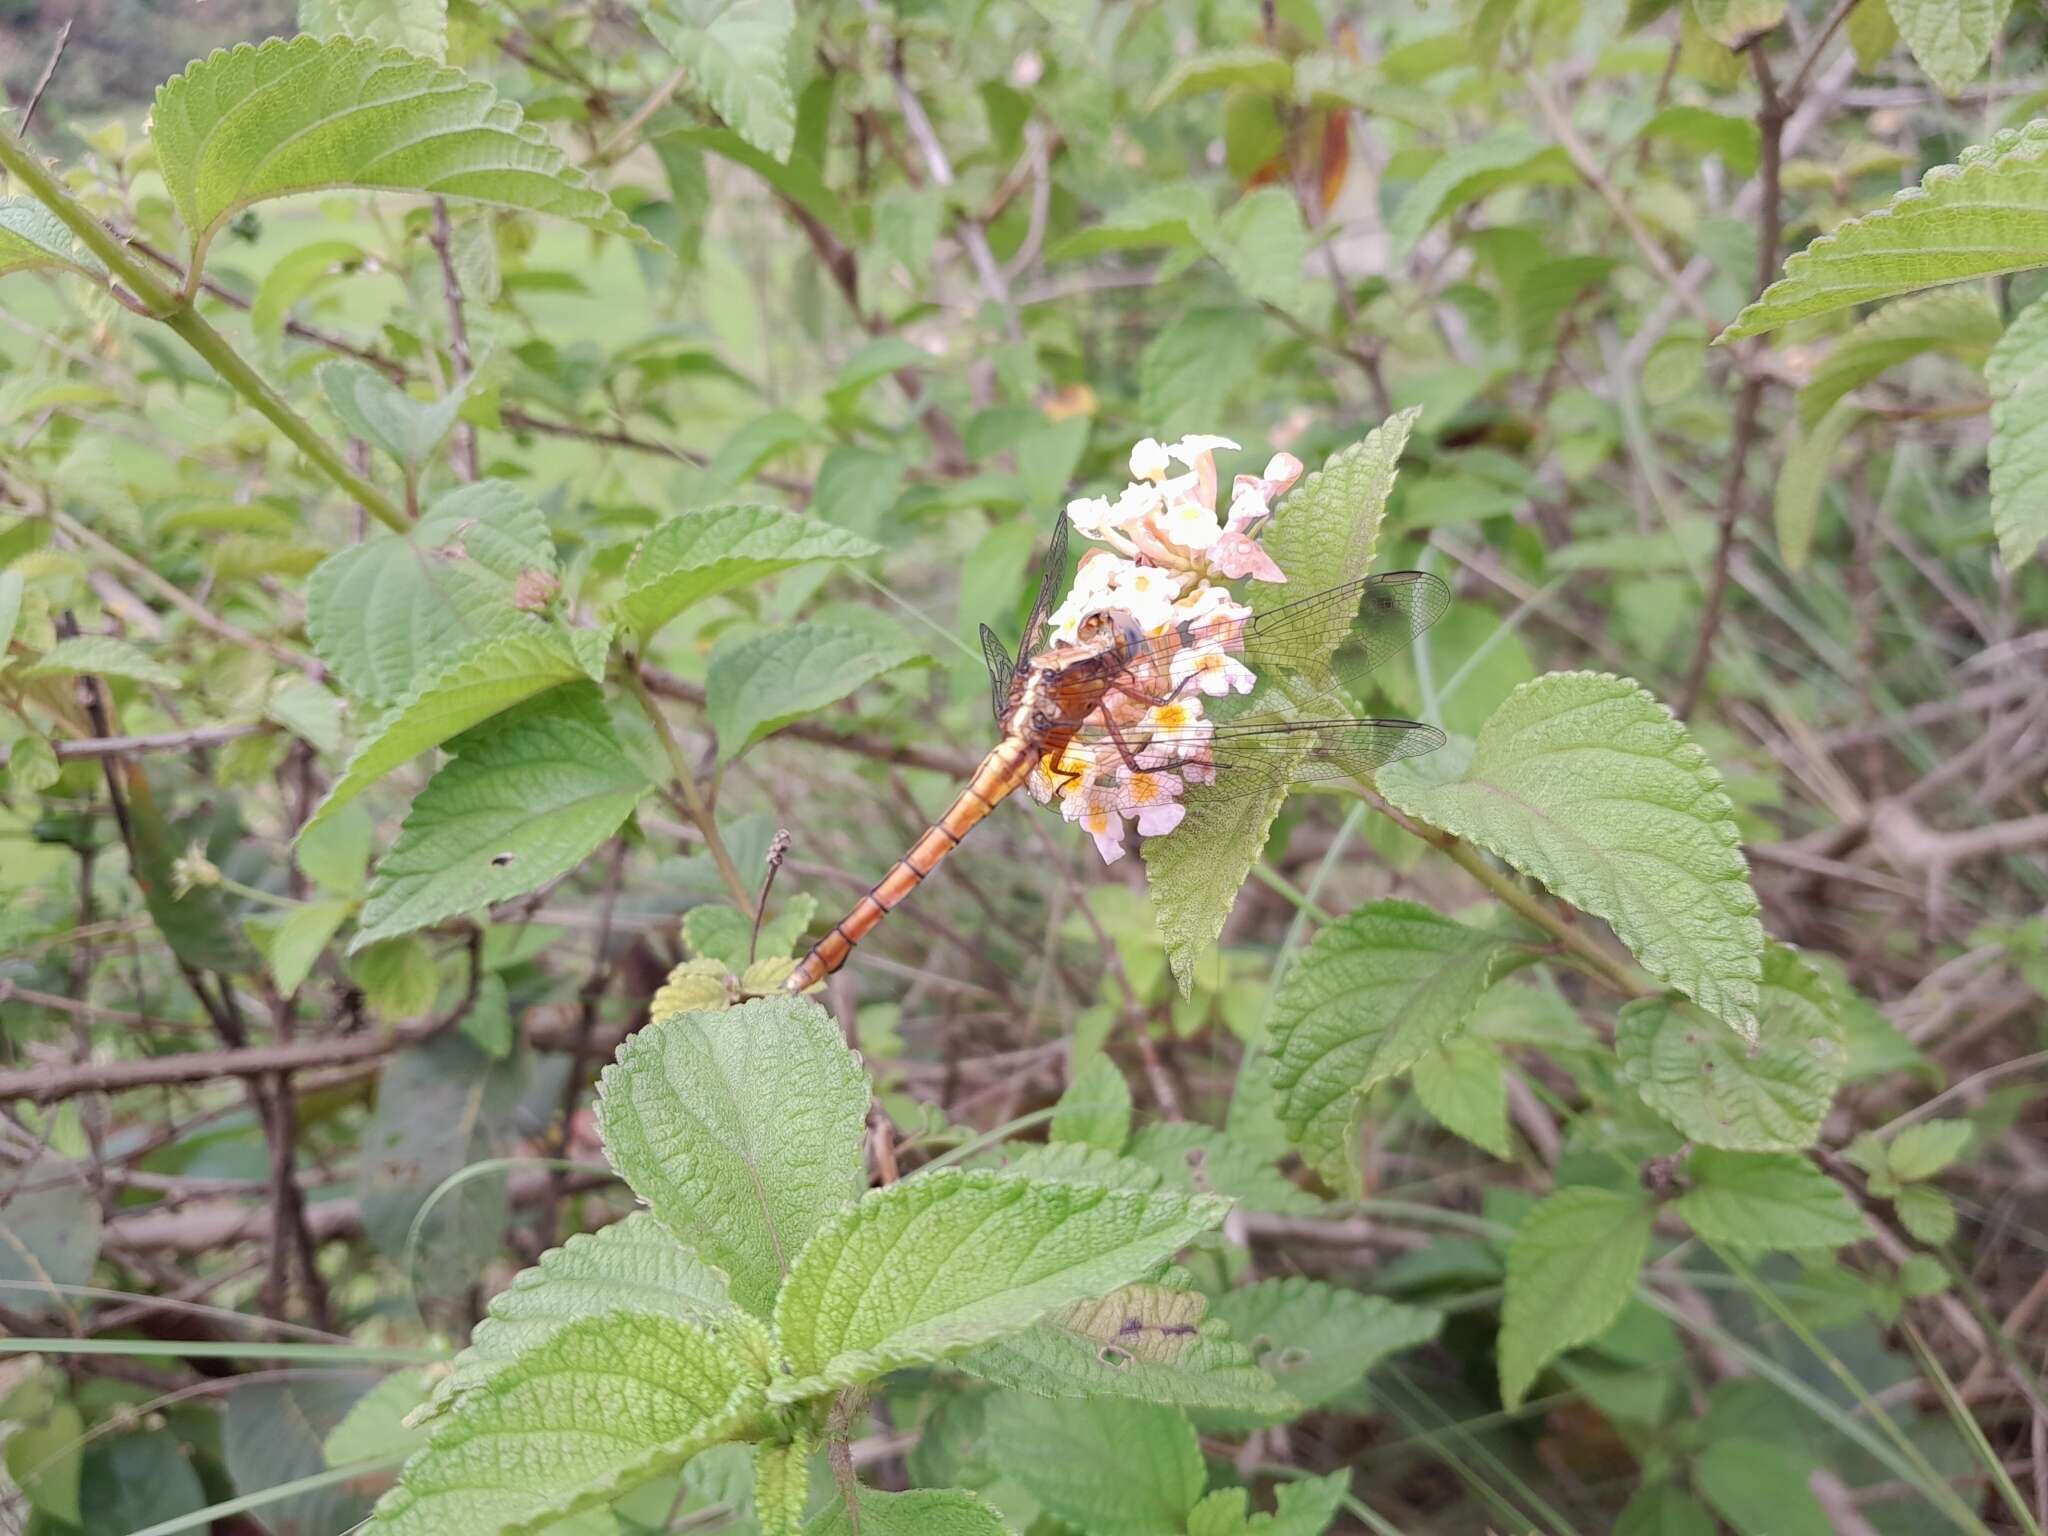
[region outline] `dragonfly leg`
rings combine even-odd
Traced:
[[[1155,695],[1147,692],[1122,679],[1112,681],[1109,687],[1128,697],[1152,707],[1161,707],[1178,699],[1192,684],[1197,674],[1191,673],[1165,695]]]
[[[1105,714],[1103,720],[1111,740],[1127,767],[1134,772],[1143,771],[1133,750],[1124,739],[1114,720]]]

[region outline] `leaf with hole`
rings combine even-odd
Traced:
[[[556,557],[546,518],[525,491],[502,481],[484,480],[441,496],[407,533],[377,536],[325,560],[307,581],[307,627],[316,652],[351,695],[381,706],[397,703],[432,674],[491,640],[513,633],[540,633],[544,626],[537,610],[559,584]]]
[[[1295,1275],[1239,1287],[1217,1298],[1212,1309],[1280,1387],[1309,1408],[1329,1402],[1353,1388],[1380,1360],[1435,1339],[1443,1321],[1443,1314]]]
[[[1691,1140],[1734,1151],[1798,1151],[1813,1144],[1845,1068],[1842,1029],[1836,1000],[1821,977],[1792,950],[1774,944],[1766,950],[1755,1046],[1731,1036],[1717,1021],[1691,1005],[1670,997],[1643,999],[1624,1005],[1616,1022],[1616,1048],[1624,1074],[1645,1102]]]
[[[414,800],[396,842],[378,864],[351,949],[408,932],[532,891],[572,870],[615,833],[650,787],[646,777],[619,748],[597,686],[579,682],[556,688],[466,732],[448,744],[452,756]]]

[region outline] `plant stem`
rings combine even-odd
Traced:
[[[341,457],[185,299],[174,293],[50,173],[24,141],[11,132],[0,132],[0,165],[70,229],[140,304],[140,312],[172,329],[336,485],[380,521],[401,532],[410,521],[381,491],[350,469]]]
[[[740,912],[752,914],[756,909],[755,900],[722,838],[711,809],[681,747],[641,675],[638,658],[629,654],[624,659],[623,674],[626,687],[647,717],[663,747],[684,812],[703,836],[722,880]]]
[[[1440,851],[1515,913],[1552,936],[1568,954],[1583,962],[1588,971],[1611,989],[1631,999],[1652,995],[1654,990],[1579,929],[1487,861],[1484,854],[1456,836],[1408,817],[1375,792],[1368,792],[1367,803],[1405,831]]]

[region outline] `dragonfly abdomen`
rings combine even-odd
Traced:
[[[785,983],[785,990],[799,994],[839,970],[857,944],[894,908],[902,903],[967,834],[1028,777],[1035,754],[1023,737],[1007,736],[985,758],[950,807],[824,937],[815,944]]]

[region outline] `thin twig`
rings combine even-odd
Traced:
[[[1734,545],[1744,504],[1748,461],[1757,433],[1766,378],[1761,369],[1748,368],[1736,403],[1729,472],[1721,504],[1715,555],[1694,652],[1673,711],[1682,719],[1690,718],[1698,701],[1724,612]],[[1761,96],[1757,117],[1761,141],[1759,231],[1755,291],[1760,294],[1776,275],[1782,222],[1781,195],[1782,140],[1787,113],[1762,47],[1756,47],[1749,53]]]
[[[73,19],[66,19],[60,28],[49,59],[36,84],[23,111],[17,130],[21,135],[26,135],[35,112],[58,67],[72,30]]]
[[[457,374],[450,393],[459,393],[471,375],[472,367],[464,310],[464,299],[452,252],[452,230],[444,198],[436,197],[433,202],[433,219],[429,241],[436,253],[442,275],[443,298],[449,312],[450,352]],[[479,478],[477,431],[472,424],[457,419],[451,438],[452,460],[458,477],[468,483]]]

